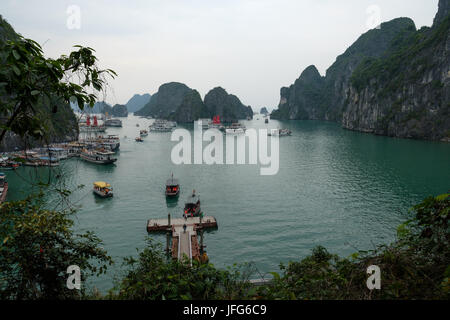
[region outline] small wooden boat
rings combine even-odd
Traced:
[[[268,122],[269,124],[269,121],[267,117],[265,120],[266,125]]]
[[[140,136],[143,137],[148,136],[148,131],[146,130],[140,130]]]
[[[8,191],[8,183],[6,180],[6,176],[5,174],[0,172],[0,203],[4,202],[6,198]]]
[[[141,126],[137,123],[136,126],[137,127]]]
[[[172,177],[166,181],[166,188],[165,193],[166,197],[170,197],[173,198],[178,196],[180,191],[180,187],[178,179],[174,179],[172,173]]]
[[[93,193],[98,196],[102,198],[106,198],[114,196],[113,195],[113,189],[109,183],[101,181],[97,181],[99,182],[94,182]]]
[[[197,217],[202,215],[200,204],[200,200],[199,196],[196,195],[195,190],[193,190],[192,194],[189,196],[185,204],[183,217]]]
[[[136,137],[135,140],[137,142],[143,142],[143,139],[140,137]]]

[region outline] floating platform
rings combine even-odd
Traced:
[[[166,219],[150,219],[147,223],[147,230],[149,233],[154,232],[167,232],[172,234],[172,244],[171,249],[172,257],[176,259],[181,259],[184,255],[191,260],[194,259],[201,260],[203,256],[202,255],[203,244],[202,233],[201,236],[201,243],[199,246],[197,232],[206,229],[217,228],[218,226],[216,218],[212,216],[179,218],[171,219],[170,214]],[[169,240],[167,243],[167,250],[169,246]]]

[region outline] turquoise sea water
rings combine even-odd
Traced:
[[[61,167],[50,173],[53,185],[62,184],[72,190],[82,183],[86,186],[69,197],[72,203],[80,206],[76,219],[76,230],[93,230],[104,242],[104,246],[116,262],[106,275],[90,280],[89,285],[104,291],[112,286],[112,279],[121,269],[122,257],[136,254],[136,249],[145,247],[146,221],[151,218],[166,217],[168,212],[175,216],[181,216],[185,198],[195,188],[200,195],[204,214],[216,216],[219,226],[217,230],[205,234],[205,245],[211,262],[219,268],[242,262],[253,262],[261,273],[278,270],[279,263],[300,259],[308,254],[313,247],[320,244],[326,247],[332,252],[345,256],[359,250],[372,249],[376,244],[388,243],[395,239],[396,227],[408,217],[408,209],[428,195],[437,195],[450,190],[450,144],[389,138],[343,130],[337,124],[313,121],[299,121],[279,122],[272,119],[267,125],[262,118],[242,122],[249,128],[290,128],[293,136],[280,138],[280,167],[277,175],[261,177],[258,165],[173,165],[170,156],[172,148],[176,143],[170,141],[170,133],[150,133],[143,143],[133,141],[140,129],[148,127],[152,120],[129,116],[124,122],[124,128],[108,128],[108,134],[118,134],[122,142],[116,165],[100,166],[73,159],[63,161]],[[33,191],[30,182],[48,179],[48,168],[24,168],[7,173],[10,184],[8,200],[20,199]],[[164,194],[164,185],[171,172],[180,180],[182,190],[178,202],[173,206],[167,205]],[[105,180],[113,185],[115,194],[113,199],[98,199],[91,193],[92,181]],[[56,204],[56,193],[46,193],[49,205]],[[165,242],[165,235],[154,236],[158,241]]]

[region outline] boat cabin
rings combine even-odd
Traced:
[[[188,198],[185,204],[184,211],[184,217],[197,217],[201,215],[202,214],[200,204],[200,198],[195,193],[195,189],[193,192]]]
[[[173,176],[171,178],[167,180],[166,184],[166,188],[165,193],[167,197],[175,197],[179,195],[180,187],[178,179],[174,179]]]
[[[101,181],[97,181],[99,182],[94,182],[94,186],[93,190],[94,194],[104,198],[113,196],[113,189],[109,183]]]

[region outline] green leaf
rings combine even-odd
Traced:
[[[14,72],[15,72],[17,76],[20,76],[21,72],[20,71],[17,67],[18,66],[13,65],[12,68]]]
[[[12,52],[14,57],[15,57],[16,60],[19,60],[20,59],[20,55],[18,54],[16,50],[13,50]]]
[[[38,90],[33,90],[32,92],[31,90],[31,95],[36,95],[40,93],[40,91]]]

